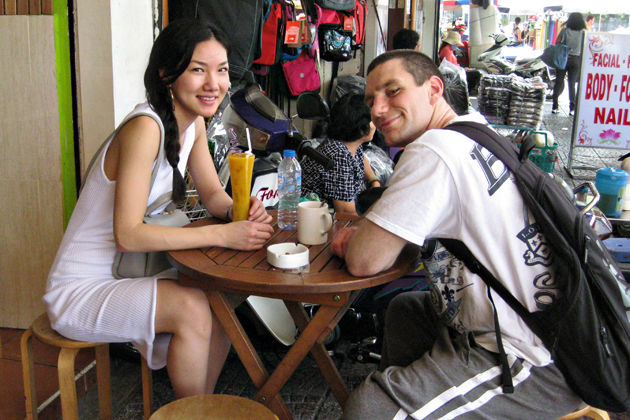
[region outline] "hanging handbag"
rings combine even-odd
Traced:
[[[144,252],[122,252],[118,251],[112,266],[112,274],[116,279],[129,278],[150,277],[172,267],[166,256],[166,251]],[[168,192],[159,197],[147,208],[143,222],[149,224],[166,226],[181,227],[190,223],[187,215],[181,210],[176,208],[172,200],[172,192]],[[157,159],[152,171],[149,190],[151,190],[157,175],[159,164],[164,158],[164,128],[162,122],[149,112],[141,112],[125,119],[105,142],[98,149],[87,168],[84,179],[88,179],[99,157],[103,152],[110,139],[117,134],[122,127],[131,119],[141,115],[149,116],[157,122],[160,128],[160,144]],[[163,212],[154,215],[150,213],[170,201],[170,203]]]
[[[561,43],[553,45],[548,46],[543,52],[540,58],[545,64],[552,68],[560,70],[564,70],[566,67],[571,47],[565,45],[566,30],[562,29],[564,30],[562,38]]]
[[[351,38],[351,32],[344,31],[342,25],[326,24],[321,24],[319,27],[319,39],[322,59],[335,62],[344,62],[350,60],[352,57]]]
[[[309,56],[303,51],[298,58],[294,60],[282,63],[283,72],[291,95],[296,96],[307,91],[315,91],[321,88],[321,83],[319,74],[315,60]]]

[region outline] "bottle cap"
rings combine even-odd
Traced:
[[[285,149],[283,152],[284,157],[295,157],[296,155],[296,154],[295,150],[289,149]]]

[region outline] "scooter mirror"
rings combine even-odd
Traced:
[[[298,96],[296,107],[298,116],[303,119],[314,120],[322,120],[327,118],[329,114],[329,108],[326,102],[315,92],[304,92]]]

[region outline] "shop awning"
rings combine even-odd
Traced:
[[[624,14],[628,12],[628,6],[626,2],[615,0],[603,0],[596,2],[589,0],[529,0],[525,1],[521,0],[498,0],[498,6],[510,8],[510,14],[514,15],[517,14],[543,13],[545,7],[552,6],[563,6],[563,11],[567,13],[575,12],[599,14]]]
[[[455,11],[460,9],[462,5],[463,6],[469,6],[470,4],[470,0],[442,0],[442,4],[445,10]],[[491,3],[496,5],[499,0],[492,0]]]

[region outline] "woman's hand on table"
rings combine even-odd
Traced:
[[[221,238],[220,242],[220,246],[237,250],[242,250],[246,251],[260,249],[269,239],[273,232],[273,227],[268,223],[254,222],[247,220],[220,225],[218,232]]]
[[[262,223],[267,223],[267,224],[271,223],[272,219],[271,215],[267,213],[264,205],[258,198],[254,197],[250,197],[250,209],[249,214],[248,221]]]
[[[341,229],[335,233],[331,242],[331,249],[334,254],[341,258],[345,258],[348,244],[352,236],[358,228],[356,227],[347,227]]]

